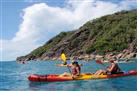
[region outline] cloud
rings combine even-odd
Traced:
[[[135,2],[123,1],[116,4],[117,3],[105,2],[107,1],[91,0],[86,0],[80,1],[78,0],[74,1],[70,0],[65,3],[66,4],[65,7],[58,7],[50,6],[45,3],[38,3],[23,9],[22,22],[19,27],[19,30],[11,40],[3,40],[2,38],[2,42],[3,46],[1,50],[3,54],[1,61],[2,60],[13,60],[18,56],[24,55],[28,53],[32,50],[48,40],[62,31],[68,31],[79,28],[81,26],[86,22],[89,20],[100,17],[104,15],[111,14],[118,11],[124,10],[128,10],[134,7],[136,7]]]

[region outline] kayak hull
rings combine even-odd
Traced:
[[[85,80],[100,79],[106,79],[120,77],[137,75],[137,70],[132,70],[134,71],[130,71],[125,73],[114,74],[108,75],[102,75],[104,74],[100,75],[95,75],[91,73],[84,73],[82,74],[78,77],[74,79],[70,76],[68,75],[63,75],[63,76],[56,74],[43,75],[33,74],[28,76],[28,80],[30,81],[37,82],[56,82],[65,81],[80,80]]]

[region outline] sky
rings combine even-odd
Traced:
[[[63,31],[70,31],[78,28],[88,21],[106,15],[121,11],[122,10],[128,10],[137,9],[137,0],[1,0],[0,3],[0,31],[1,29],[0,46],[1,56],[0,61],[11,61],[16,59],[17,57],[25,55],[29,53],[36,48],[43,45],[44,44],[50,39],[56,35]]]

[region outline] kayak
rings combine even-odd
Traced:
[[[64,76],[57,74],[51,74],[43,75],[33,74],[28,76],[28,80],[30,81],[37,82],[53,82],[66,81],[81,80],[86,80],[101,79],[106,79],[120,77],[131,76],[135,75],[133,76],[137,75],[137,70],[132,70],[132,71],[115,74],[114,74],[102,75],[104,74],[99,75],[95,75],[92,73],[84,73],[79,76],[78,77],[73,79],[70,75],[62,75]]]

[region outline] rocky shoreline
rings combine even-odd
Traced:
[[[124,52],[118,53],[111,53],[113,52],[109,53],[108,53],[104,55],[94,54],[92,54],[88,55],[90,54],[85,54],[78,56],[67,57],[69,61],[70,60],[76,59],[79,60],[83,60],[87,61],[94,60],[101,60],[105,62],[108,62],[110,60],[117,60],[124,59],[137,58],[137,53],[122,51]],[[34,59],[33,57],[27,57],[17,58],[17,61],[20,62],[33,60],[38,61],[38,60],[42,61],[51,60],[51,61],[60,60],[60,57],[54,56],[51,57],[47,56],[42,56]]]

